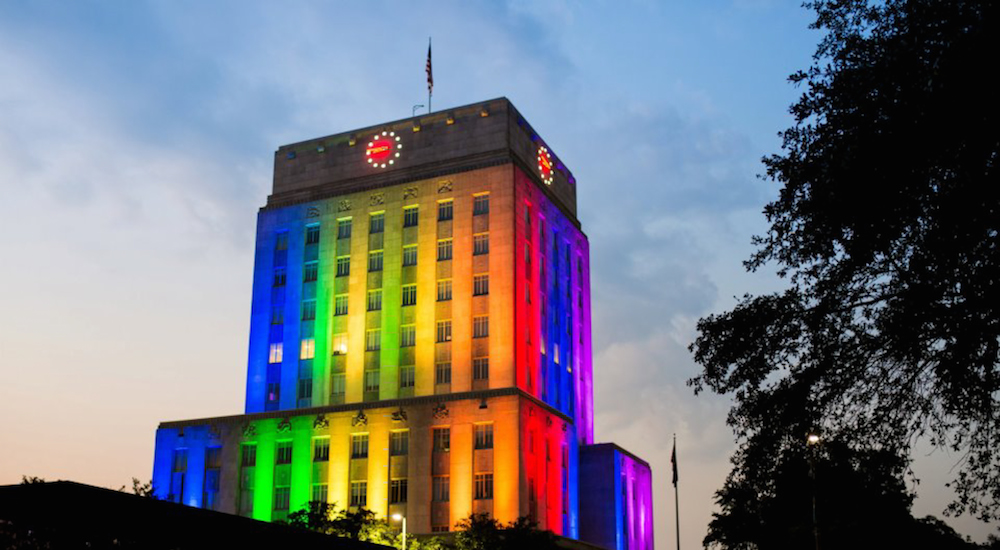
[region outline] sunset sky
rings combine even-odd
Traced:
[[[781,288],[773,272],[744,273],[752,235],[767,230],[761,210],[777,193],[777,184],[757,177],[762,156],[779,151],[778,132],[792,123],[787,108],[801,92],[786,81],[789,74],[808,65],[820,33],[807,29],[812,17],[796,0],[737,0],[729,2],[394,2],[388,3],[176,1],[1,2],[0,11],[0,307],[0,484],[17,483],[23,474],[115,487],[151,477],[154,432],[159,421],[243,413],[256,213],[270,191],[273,153],[280,145],[410,116],[414,104],[427,104],[425,65],[428,35],[434,38],[435,111],[505,95],[547,141],[578,180],[579,218],[591,242],[596,440],[617,442],[653,465],[657,547],[674,546],[674,502],[670,476],[671,436],[677,434],[683,546],[699,548],[735,442],[725,422],[729,398],[694,394],[684,382],[699,372],[688,351],[698,317],[734,306],[736,296]],[[920,492],[914,513],[940,516],[951,495],[944,485],[957,456],[921,448],[916,466]],[[983,541],[992,527],[963,517],[947,521],[962,533]]]

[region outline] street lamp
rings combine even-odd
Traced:
[[[816,550],[820,550],[820,541],[819,528],[817,518],[817,500],[816,461],[816,450],[821,440],[818,430],[811,430],[806,437],[806,444],[809,449],[809,471],[812,484],[812,517],[815,546]]]
[[[397,513],[392,515],[392,519],[396,521],[401,521],[402,527],[402,543],[401,550],[406,550],[406,532],[407,534],[406,525],[406,517],[401,514]]]

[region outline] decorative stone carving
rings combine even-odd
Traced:
[[[449,411],[443,403],[439,403],[433,410],[433,418],[438,420],[446,418],[449,416]]]
[[[312,218],[319,217],[321,214],[320,209],[317,207],[309,207],[307,210],[306,217],[308,218]]]
[[[405,189],[403,195],[403,199],[408,199],[417,197],[418,188],[416,187],[410,187]]]
[[[329,421],[324,414],[320,414],[314,419],[313,426],[314,429],[324,429],[329,427]]]
[[[291,424],[290,419],[286,417],[279,422],[277,426],[277,433],[283,433],[291,431]]]
[[[369,198],[369,206],[374,206],[383,205],[385,201],[385,192],[379,192],[377,193],[373,193]]]
[[[393,422],[402,422],[407,420],[407,415],[405,411],[400,407],[397,411],[392,412],[391,418]]]
[[[445,180],[438,183],[438,193],[452,192],[453,188],[453,181]]]
[[[356,416],[352,418],[352,426],[360,426],[367,425],[368,420],[366,415],[364,414],[363,410],[359,410]]]
[[[341,199],[338,204],[338,212],[350,211],[352,207],[351,201],[348,199]]]
[[[255,436],[257,432],[256,429],[256,425],[252,423],[248,423],[244,425],[242,432],[244,437],[251,437]]]

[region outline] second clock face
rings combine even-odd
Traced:
[[[366,152],[367,161],[373,168],[384,168],[393,164],[400,156],[400,150],[402,146],[400,137],[395,135],[395,133],[390,131],[384,131],[379,134],[375,134],[372,139],[367,145]]]
[[[553,170],[551,156],[546,147],[540,146],[538,150],[537,157],[539,174],[543,182],[547,185],[551,185],[553,181],[554,172]]]

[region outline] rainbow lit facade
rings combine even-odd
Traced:
[[[281,147],[276,154],[273,192],[258,218],[245,415],[162,423],[157,432],[153,482],[159,497],[267,521],[279,520],[315,499],[374,510],[380,516],[404,514],[412,533],[444,532],[472,512],[486,512],[504,522],[527,515],[561,536],[581,539],[581,515],[596,484],[580,477],[581,455],[594,447],[588,242],[576,218],[576,181],[508,101],[501,99]],[[633,517],[618,513],[613,533],[594,533],[588,538],[619,541],[613,548],[652,548],[649,466],[636,458],[642,481],[622,485],[614,498],[647,502]]]

